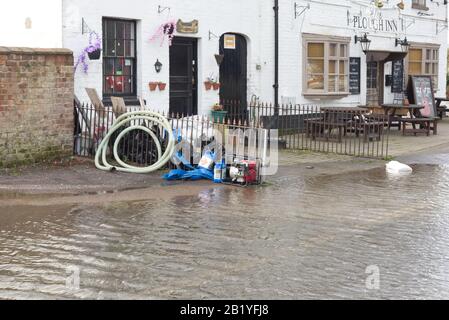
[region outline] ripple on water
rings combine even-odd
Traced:
[[[304,179],[294,176],[278,180],[272,186],[256,189],[215,189],[202,192],[196,196],[99,206],[78,206],[74,208],[61,208],[36,215],[31,208],[21,210],[20,219],[0,218],[0,298],[91,298],[95,299],[206,298],[449,298],[449,264],[447,260],[449,244],[449,202],[449,166],[416,165],[414,174],[396,179],[387,176],[383,170],[324,176]],[[381,272],[381,290],[374,292],[365,289],[366,266],[377,265]],[[81,290],[73,291],[65,285],[70,265],[80,269]]]

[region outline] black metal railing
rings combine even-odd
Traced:
[[[350,108],[313,105],[283,105],[275,106],[265,103],[251,103],[243,107],[237,101],[223,102],[227,112],[225,117],[218,119],[211,118],[210,115],[201,116],[182,114],[162,114],[168,118],[178,142],[182,142],[191,163],[197,163],[204,151],[214,144],[226,142],[217,140],[217,132],[221,132],[224,140],[226,130],[239,129],[244,132],[250,129],[259,129],[268,131],[268,144],[275,135],[280,148],[330,153],[371,158],[388,158],[389,128],[387,117],[382,114],[375,114],[364,108]],[[117,117],[110,108],[100,110],[91,105],[82,105],[75,103],[74,113],[75,117],[74,154],[79,156],[94,157],[100,143],[111,127]],[[147,133],[136,130],[125,134],[118,147],[119,155],[125,161],[144,166],[153,163],[158,154],[153,140]],[[160,143],[164,148],[167,143],[167,134],[162,127],[151,124],[151,128],[160,139]],[[243,142],[246,148],[253,143],[246,138]],[[111,151],[116,136],[121,132],[117,132],[111,140]],[[261,144],[260,138],[256,137],[256,145]]]
[[[386,114],[375,114],[367,108],[361,107],[337,107],[318,105],[281,105],[275,106],[269,103],[250,102],[247,107],[240,105],[238,101],[221,101],[224,108],[229,114],[227,121],[238,121],[252,127],[261,127],[278,131],[280,146],[288,149],[305,150],[372,158],[387,158],[390,128]]]
[[[159,112],[169,120],[173,132],[178,143],[176,154],[192,165],[197,165],[206,150],[220,150],[224,157],[225,146],[229,144],[229,136],[233,137],[236,143],[226,151],[226,155],[232,159],[236,157],[243,158],[256,154],[259,159],[262,148],[261,135],[248,133],[248,130],[266,130],[260,127],[252,127],[238,119],[222,119],[222,121],[215,121],[209,116],[205,116],[178,114],[168,114]],[[114,114],[111,108],[97,108],[91,105],[75,103],[74,108],[74,155],[93,158],[97,151],[100,144],[113,125],[119,115]],[[129,164],[140,166],[147,166],[155,163],[158,157],[156,144],[149,134],[140,130],[131,130],[120,141],[117,148],[120,159]],[[168,134],[162,126],[137,119],[129,124],[148,127],[158,138],[164,152],[168,142]],[[127,126],[114,133],[110,140],[108,150],[108,158],[113,159],[112,151],[117,137]],[[170,168],[180,164],[179,158],[172,161]],[[269,134],[264,136],[264,139],[269,139]]]

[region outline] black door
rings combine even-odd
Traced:
[[[191,38],[175,37],[170,48],[170,113],[185,115],[197,115],[197,39]]]
[[[220,99],[223,101],[238,101],[239,110],[228,110],[231,116],[236,116],[246,113],[247,105],[247,44],[246,40],[243,36],[236,34],[224,34],[220,39],[220,54],[224,54],[224,58],[220,68],[220,81],[221,85],[220,94]]]

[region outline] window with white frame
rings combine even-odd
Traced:
[[[327,37],[318,35],[303,35],[305,51],[305,62],[303,94],[306,95],[349,95],[349,48],[350,38]]]
[[[437,90],[438,86],[439,64],[439,47],[435,46],[431,46],[419,45],[415,44],[410,47],[408,57],[408,75],[427,75],[432,77],[432,79],[434,90]]]
[[[428,10],[428,8],[426,4],[426,0],[412,0],[412,7],[413,9],[424,10]]]

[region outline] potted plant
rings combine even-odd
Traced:
[[[155,91],[158,86],[158,82],[149,82],[149,87],[150,91]]]
[[[166,85],[168,84],[162,82],[158,82],[158,84],[157,84],[160,91],[164,91],[166,89]]]
[[[209,79],[204,82],[206,90],[208,91],[212,89],[213,83],[213,81],[212,83]]]
[[[213,119],[213,122],[220,123],[224,123],[226,117],[228,113],[229,112],[224,110],[224,106],[218,103],[217,103],[213,105],[212,108],[211,114]]]
[[[214,90],[216,91],[220,89],[221,85],[221,84],[217,82],[213,82],[212,85]]]
[[[83,70],[87,75],[89,67],[87,60],[88,57],[90,61],[91,60],[99,60],[101,56],[101,40],[97,33],[93,31],[91,31],[89,37],[89,45],[83,49],[83,50],[78,57],[77,61],[74,68],[76,73],[77,68],[80,64],[83,66]]]
[[[101,40],[97,33],[95,32],[91,32],[89,38],[89,45],[86,49],[88,55],[90,60],[99,60],[101,56]],[[92,39],[95,37],[95,40]]]

